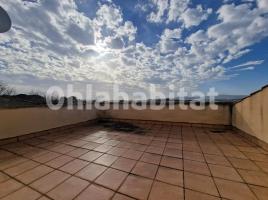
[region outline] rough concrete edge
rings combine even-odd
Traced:
[[[236,127],[232,126],[232,127],[235,132],[236,133],[245,138],[251,142],[267,151],[268,151],[268,143],[265,142],[261,140],[254,136],[250,135],[250,134],[245,132],[240,129],[239,129]]]
[[[44,130],[36,132],[26,134],[18,136],[7,138],[0,139],[0,145],[3,145],[11,143],[20,141],[31,138],[44,135],[47,134],[52,133],[56,131],[72,131],[73,128],[81,127],[92,124],[96,123],[97,119],[93,119],[91,120],[90,120],[73,124],[71,124],[54,128],[46,130]]]

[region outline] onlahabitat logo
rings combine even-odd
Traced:
[[[153,110],[160,110],[165,109],[174,110],[179,107],[179,109],[184,110],[192,109],[193,110],[204,110],[208,108],[212,110],[217,110],[219,105],[215,102],[218,95],[214,88],[210,88],[206,93],[199,91],[187,92],[185,88],[180,88],[175,91],[173,85],[169,86],[170,90],[161,93],[154,85],[148,85],[147,92],[141,91],[136,91],[132,93],[121,91],[119,86],[115,84],[110,91],[93,90],[94,86],[95,85],[87,84],[83,92],[74,90],[74,86],[72,84],[68,84],[65,89],[58,86],[53,86],[48,89],[46,95],[46,102],[48,107],[52,110],[58,110],[64,107],[70,110],[76,109],[81,110],[89,110],[93,109],[104,110],[121,110],[119,109],[127,110],[131,109],[138,110],[144,110],[148,109]]]

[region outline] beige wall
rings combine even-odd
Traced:
[[[268,87],[267,87],[265,88],[264,88],[258,92],[237,103],[233,106],[233,111],[232,122],[233,126],[267,143],[268,143]]]
[[[95,119],[97,116],[96,110],[72,110],[62,109],[58,111],[53,111],[47,108],[22,108],[18,109],[0,109],[0,139],[13,137],[40,131],[77,123]]]
[[[136,110],[132,109],[126,110],[122,110],[122,104],[119,110],[114,110],[110,109],[110,110],[104,112],[104,116],[110,118],[125,119],[148,120],[164,121],[175,122],[198,123],[205,124],[210,124],[231,125],[231,112],[230,105],[219,105],[219,110],[213,110],[206,106],[205,110],[199,110],[201,111],[190,109],[184,110],[180,109],[179,105],[176,105],[174,110],[169,110],[166,105],[164,109],[158,110],[152,110],[147,108],[146,110]]]

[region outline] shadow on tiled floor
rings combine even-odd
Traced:
[[[162,200],[184,199],[189,200],[212,200],[223,199],[246,200],[251,199],[268,200],[268,153],[230,131],[223,133],[211,133],[208,128],[168,125],[156,125],[145,123],[141,125],[146,129],[145,135],[138,135],[130,133],[117,132],[95,125],[85,128],[77,128],[77,131],[69,133],[54,133],[24,140],[19,142],[0,146],[0,198],[12,200],[56,199],[63,200],[73,199],[82,200],[106,200],[110,199],[117,200],[139,199]]]

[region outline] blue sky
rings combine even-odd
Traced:
[[[206,91],[213,86],[220,94],[248,94],[268,83],[268,47],[268,0],[241,0],[237,1],[227,0],[218,1],[212,0],[146,0],[83,0],[55,1],[42,0],[30,1],[12,0],[8,1],[0,0],[0,5],[6,9],[10,15],[13,23],[12,29],[8,32],[0,35],[0,80],[8,83],[22,92],[33,90],[45,91],[49,87],[55,85],[63,86],[71,82],[81,91],[87,83],[95,84],[96,90],[110,90],[112,84],[118,84],[125,92],[145,90],[151,84],[155,85],[160,91],[166,91],[171,84],[177,89],[184,88],[190,91],[199,90]]]

